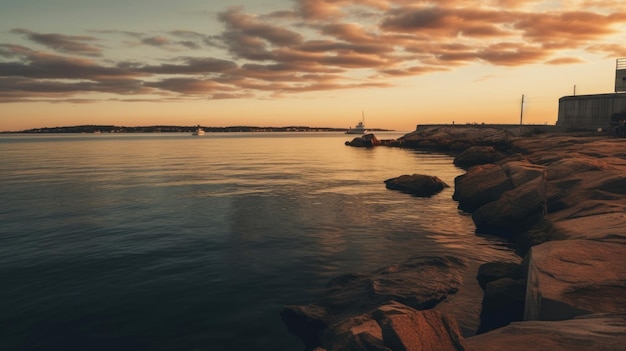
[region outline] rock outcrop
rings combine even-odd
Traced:
[[[485,290],[488,283],[504,278],[508,278],[516,280],[526,278],[526,273],[521,265],[513,262],[488,262],[481,265],[479,268],[476,278],[481,288]]]
[[[455,157],[454,162],[455,165],[466,168],[477,165],[489,164],[493,163],[505,157],[503,154],[495,150],[494,146],[471,146]]]
[[[531,350],[562,351],[615,351],[624,350],[626,339],[626,316],[619,314],[600,314],[583,316],[573,319],[562,321],[537,321],[515,322],[506,327],[495,330],[488,333],[475,336],[465,339],[469,350],[476,351],[527,351]]]
[[[511,262],[489,262],[480,266],[476,278],[479,284],[484,291],[481,313],[480,318],[481,319],[477,334],[479,334],[508,325],[511,322],[523,320],[524,314],[526,283],[526,273],[522,265]]]
[[[455,191],[453,195],[453,199],[459,202],[459,209],[469,212],[475,211],[482,206],[499,199],[504,192],[513,189],[511,181],[504,170],[499,165],[492,164],[471,167],[466,173],[455,178]]]
[[[575,137],[564,135],[548,135],[509,140],[509,155],[491,164],[472,167],[456,180],[455,198],[459,201],[459,207],[470,209],[478,231],[509,238],[518,244],[518,253],[530,252],[526,259],[528,273],[521,279],[505,277],[507,272],[482,272],[479,276],[485,288],[479,333],[488,332],[468,339],[469,347],[476,350],[517,349],[619,350],[626,341],[623,314],[618,323],[623,327],[614,329],[611,336],[593,333],[594,323],[604,323],[607,319],[584,320],[579,316],[602,313],[626,314],[626,213],[626,160],[624,152],[625,141],[593,137]],[[473,178],[475,184],[484,179],[483,188],[493,189],[495,184],[510,182],[510,189],[489,193],[491,198],[476,190],[480,185],[468,185],[463,182]],[[572,334],[558,332],[574,324],[581,328]],[[530,320],[563,320],[558,322],[536,322]],[[577,342],[561,342],[570,337]]]
[[[399,139],[405,147],[434,149],[439,150],[461,150],[473,146],[494,146],[497,148],[506,145],[511,138],[520,132],[511,128],[510,130],[484,125],[456,126],[451,125],[449,126],[440,126],[424,127],[415,132],[406,135]]]
[[[373,134],[365,134],[365,135],[358,137],[353,138],[353,140],[344,142],[346,143],[344,144],[348,146],[359,147],[372,147],[381,145],[381,141]]]
[[[546,184],[539,178],[505,192],[496,200],[482,206],[472,214],[472,218],[476,226],[478,232],[496,235],[512,239],[515,239],[519,233],[529,229],[542,218],[547,200],[546,190]]]
[[[347,321],[365,326],[374,326],[361,321],[372,318],[367,315],[385,305],[396,302],[416,310],[429,310],[449,295],[456,293],[462,282],[461,270],[467,265],[455,257],[445,256],[441,257],[435,256],[431,257],[417,256],[398,264],[393,265],[368,273],[358,273],[342,275],[330,281],[324,294],[316,304],[300,306],[285,306],[280,315],[290,331],[301,339],[309,350],[321,346],[328,349],[333,347],[333,342],[328,341],[329,335],[342,335]]]
[[[467,350],[464,340],[454,319],[437,311],[419,311],[402,304],[393,301],[379,307],[372,312],[341,321],[328,330],[323,336],[320,345],[316,346],[314,350],[340,351],[353,350],[401,351],[429,351],[433,350],[450,351],[462,351]]]
[[[626,254],[626,245],[618,243],[600,242],[592,240],[566,240],[564,241],[552,241],[533,247],[530,253],[525,315],[525,320],[562,320],[585,314],[602,313],[626,313]]]
[[[449,187],[450,186],[436,176],[432,176],[417,174],[411,175],[403,175],[398,177],[385,180],[386,189],[397,190],[420,197],[429,197],[434,195]]]
[[[481,321],[476,334],[481,334],[507,325],[515,321],[522,321],[524,316],[526,285],[526,279],[522,278],[521,279],[501,278],[487,284],[484,292],[480,317]]]
[[[302,338],[309,350],[318,347],[328,350],[514,350],[623,350],[626,341],[626,182],[626,139],[611,139],[604,136],[579,136],[559,134],[522,135],[512,129],[500,129],[487,126],[437,126],[422,128],[397,140],[401,147],[467,152],[458,156],[456,163],[468,168],[465,174],[456,178],[454,197],[461,209],[471,213],[478,233],[487,233],[509,238],[524,259],[522,266],[505,263],[489,263],[481,266],[477,278],[484,291],[479,334],[463,341],[447,316],[425,311],[455,292],[461,282],[456,270],[464,264],[451,257],[418,259],[431,261],[427,264],[410,262],[365,274],[344,275],[330,282],[326,293],[317,304],[285,307],[281,314],[291,330]],[[428,277],[437,277],[433,283]]]

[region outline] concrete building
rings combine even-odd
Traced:
[[[615,93],[565,96],[559,99],[559,105],[557,127],[567,130],[594,130],[611,131],[622,121],[626,120],[626,58],[616,60]]]
[[[559,99],[558,121],[557,126],[561,128],[572,130],[597,130],[600,128],[604,131],[609,131],[621,120],[626,120],[626,93],[614,93],[610,94],[602,94],[571,96],[566,96]]]

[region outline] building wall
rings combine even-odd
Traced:
[[[559,105],[557,126],[564,129],[585,130],[597,130],[601,128],[606,131],[610,130],[616,125],[618,121],[626,119],[626,93],[616,93],[614,94],[603,94],[572,96],[566,96],[559,99]]]
[[[615,88],[615,92],[626,92],[626,58],[621,58],[616,60],[616,71]]]

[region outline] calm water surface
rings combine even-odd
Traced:
[[[477,264],[494,259],[513,260],[515,256],[500,241],[475,235],[471,218],[457,210],[452,187],[431,198],[418,198],[385,189],[383,180],[405,174],[421,173],[438,176],[451,185],[463,171],[453,166],[450,157],[394,148],[360,149],[342,145],[352,137],[336,133],[210,133],[202,137],[179,134],[88,135],[0,135],[0,350],[302,350],[301,342],[287,332],[278,314],[284,304],[305,304],[316,300],[329,279],[343,273],[373,270],[415,255],[450,254],[465,258],[470,264],[465,285],[454,299],[465,303],[480,303],[480,293],[473,278]],[[461,325],[475,327],[475,310],[460,311]],[[403,134],[379,134],[379,138],[393,138]]]

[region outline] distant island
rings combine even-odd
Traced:
[[[1,133],[18,133],[41,134],[66,133],[162,133],[190,133],[196,130],[198,126],[166,126],[161,125],[153,126],[138,126],[132,127],[108,125],[81,125],[79,126],[49,127],[29,129],[20,131],[6,131]],[[269,127],[245,126],[210,127],[199,126],[207,132],[345,132],[346,128],[311,127],[305,126]],[[394,130],[378,129],[369,129],[370,132],[391,131]]]

